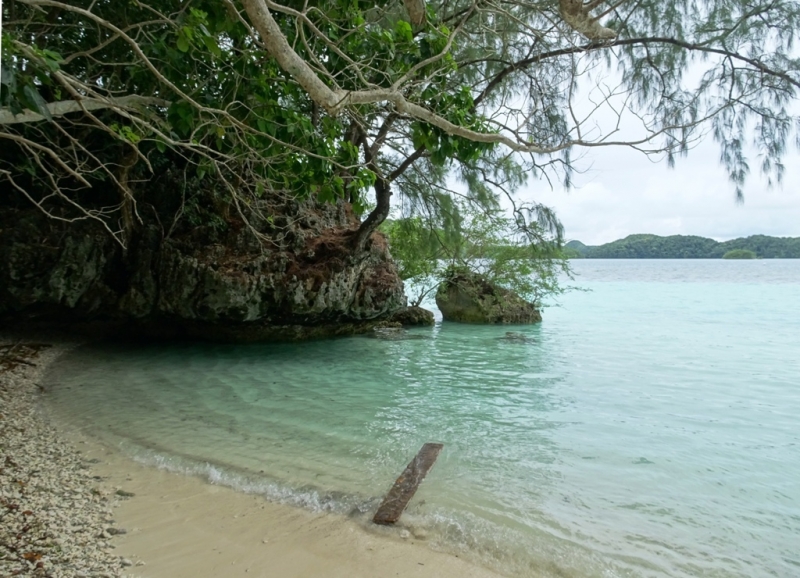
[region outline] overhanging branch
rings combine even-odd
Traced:
[[[244,7],[266,48],[282,69],[292,76],[306,91],[310,98],[326,109],[331,116],[337,116],[348,106],[352,105],[391,102],[398,113],[422,120],[451,134],[476,142],[503,144],[518,152],[548,153],[560,150],[561,146],[553,149],[541,147],[537,144],[517,141],[501,134],[479,132],[459,126],[421,106],[408,101],[399,89],[385,89],[379,88],[355,91],[346,91],[338,88],[332,89],[321,80],[307,62],[300,57],[289,44],[270,12],[264,0],[243,0]]]
[[[66,100],[47,104],[47,109],[53,118],[75,112],[105,109],[135,109],[147,106],[169,107],[171,103],[163,99],[133,95],[106,99],[86,98],[79,100]],[[30,110],[26,110],[16,116],[8,108],[0,109],[0,125],[37,122],[47,119],[44,115]]]

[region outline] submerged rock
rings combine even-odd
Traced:
[[[522,333],[509,331],[505,333],[505,335],[496,339],[514,343],[531,343],[535,342],[535,338],[529,337]]]
[[[393,326],[389,324],[382,324],[381,326],[375,327],[369,336],[377,339],[389,341],[398,341],[424,339],[428,339],[428,336],[411,333],[401,326]]]
[[[468,323],[493,324],[529,324],[541,321],[541,314],[534,304],[526,301],[514,292],[496,285],[478,274],[463,270],[458,270],[452,272],[440,285],[436,294],[436,302],[443,315],[444,320]]]
[[[393,314],[390,320],[399,323],[404,326],[432,326],[436,323],[433,312],[417,306],[410,306],[399,310]]]

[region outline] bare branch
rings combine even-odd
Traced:
[[[148,106],[170,107],[171,102],[162,99],[132,95],[122,97],[105,99],[93,98],[85,98],[78,100],[68,100],[50,103],[47,106],[51,116],[58,117],[75,112],[108,109],[137,109]],[[34,111],[26,110],[16,116],[8,109],[0,109],[0,125],[35,122],[46,120],[45,116]]]

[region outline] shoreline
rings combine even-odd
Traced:
[[[36,367],[24,366],[0,374],[0,396],[10,392],[16,402],[11,411],[26,415],[26,424],[11,452],[20,455],[29,449],[31,431],[42,447],[37,450],[51,457],[55,446],[64,458],[50,461],[57,486],[61,472],[71,464],[83,477],[68,480],[65,487],[34,500],[77,491],[83,500],[56,500],[52,505],[65,518],[73,517],[76,502],[94,512],[83,528],[82,539],[70,542],[74,558],[99,561],[87,569],[42,550],[42,557],[35,560],[10,560],[7,549],[0,548],[0,575],[22,569],[18,575],[65,577],[79,576],[182,577],[222,576],[340,576],[344,577],[435,576],[466,578],[494,578],[502,575],[450,554],[435,551],[425,543],[425,536],[402,531],[399,538],[380,528],[370,532],[345,516],[331,513],[316,513],[294,506],[271,502],[259,495],[247,494],[194,477],[145,466],[81,432],[67,428],[45,410],[38,381],[59,357],[79,344],[70,341],[50,340],[54,345],[35,358]],[[44,537],[75,528],[50,528],[46,522],[41,526]],[[6,420],[0,420],[0,428],[6,426]]]
[[[17,345],[3,352],[0,365],[0,576],[37,576],[59,578],[98,576],[123,576],[126,567],[133,564],[115,552],[108,529],[114,527],[114,509],[118,499],[95,475],[87,458],[71,442],[58,435],[52,425],[43,418],[39,406],[41,398],[41,380],[50,365],[62,355],[76,346],[76,341],[60,340],[37,352],[25,351],[19,346],[27,341],[2,335],[0,343]]]

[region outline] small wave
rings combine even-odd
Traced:
[[[269,501],[301,508],[317,513],[333,513],[351,516],[355,512],[367,512],[377,504],[377,499],[365,499],[339,492],[322,490],[308,487],[294,488],[271,479],[264,475],[238,471],[234,468],[208,462],[197,461],[184,457],[168,455],[138,447],[131,456],[135,461],[144,465],[171,472],[200,478],[211,484],[228,487],[242,493],[262,496]]]

